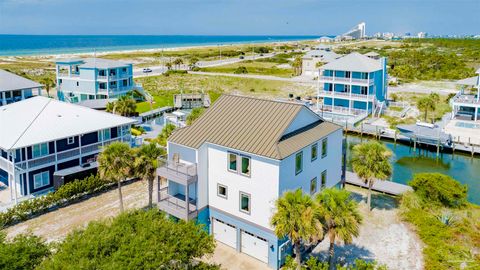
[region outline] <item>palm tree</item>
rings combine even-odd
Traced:
[[[193,57],[191,58],[190,58],[189,62],[190,62],[189,66],[190,70],[191,70],[196,67],[197,64],[199,60],[197,57]]]
[[[161,148],[159,148],[155,143],[151,143],[142,145],[136,152],[136,156],[134,164],[136,176],[140,177],[148,183],[148,207],[151,208],[153,200],[153,187],[156,174],[156,170],[158,166],[158,157],[164,154],[166,152]]]
[[[162,146],[166,146],[168,137],[170,136],[175,129],[177,127],[174,125],[169,123],[164,126],[161,132],[156,139],[156,142]]]
[[[393,153],[385,147],[387,146],[375,141],[371,141],[369,142],[355,145],[353,149],[352,166],[354,171],[368,186],[367,201],[368,209],[371,210],[371,189],[376,179],[381,180],[387,180],[391,175],[392,171],[392,167],[389,161],[389,159]]]
[[[302,61],[301,57],[296,57],[292,64],[292,67],[293,65],[295,75],[299,75],[301,74],[302,66]]]
[[[423,97],[418,100],[417,101],[417,107],[420,111],[424,111],[424,120],[426,123],[428,116],[428,112],[429,110],[434,111],[436,108],[436,104],[439,100],[438,94],[434,94],[432,97],[432,95]]]
[[[176,58],[174,61],[175,66],[176,64],[176,69],[179,69],[181,64],[183,64],[183,60],[180,58]]]
[[[351,243],[353,238],[359,236],[359,226],[362,222],[362,217],[358,209],[358,204],[350,197],[350,193],[345,190],[334,188],[329,188],[324,190],[316,196],[316,201],[318,206],[317,210],[317,214],[325,228],[325,231],[329,238],[330,243],[329,250],[329,269],[334,269],[334,248],[336,239],[340,240],[346,244]]]
[[[48,77],[45,77],[40,80],[41,84],[43,84],[47,93],[47,96],[50,97],[50,89],[55,86],[55,84],[52,78]]]
[[[165,65],[169,71],[170,69],[171,71],[172,65],[172,63],[171,62],[167,62]]]
[[[136,111],[136,103],[134,99],[130,96],[121,96],[119,99],[114,102],[108,102],[106,107],[106,111],[124,116],[129,116],[133,115]]]
[[[271,223],[274,228],[275,234],[280,238],[288,237],[292,243],[294,247],[296,257],[297,269],[300,269],[301,263],[301,257],[300,246],[302,241],[309,241],[313,242],[317,241],[323,237],[323,230],[322,225],[316,217],[315,219],[316,205],[310,196],[303,194],[299,188],[298,190],[285,192],[282,197],[278,198],[275,203],[276,207],[276,211],[271,220]]]
[[[107,181],[116,181],[118,186],[119,204],[120,212],[123,212],[124,209],[123,204],[123,198],[121,188],[121,182],[131,176],[132,172],[132,168],[131,164],[134,159],[133,151],[128,144],[121,142],[114,142],[109,145],[103,149],[98,158],[98,171],[101,178]]]

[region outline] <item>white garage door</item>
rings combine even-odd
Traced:
[[[242,252],[258,259],[263,262],[268,263],[268,241],[264,239],[244,231],[242,231],[241,234],[241,250]]]
[[[236,242],[237,244],[236,230],[235,226],[229,224],[215,219],[213,221],[213,230],[214,238],[219,241],[231,247],[236,249]]]

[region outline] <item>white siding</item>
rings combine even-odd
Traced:
[[[227,171],[227,149],[220,146],[209,145],[208,150],[208,158],[209,198],[209,205],[235,216],[249,221],[266,228],[270,228],[270,219],[273,212],[274,203],[278,196],[278,183],[279,171],[278,166],[279,162],[261,157],[245,154],[251,157],[251,176],[249,177]],[[251,209],[250,214],[243,213],[239,209],[239,191],[250,194],[250,201]],[[228,190],[227,199],[217,196],[217,183],[227,186]]]
[[[315,177],[317,177],[317,191],[319,191],[321,186],[321,173],[325,170],[327,170],[327,180],[326,187],[330,187],[336,185],[341,179],[342,153],[342,139],[343,141],[342,129],[328,135],[327,156],[322,159],[322,140],[318,140],[318,156],[316,160],[312,162],[311,159],[311,145],[308,146],[302,149],[303,153],[303,171],[297,175],[295,175],[295,158],[296,154],[294,154],[281,161],[280,174],[280,194],[282,194],[288,190],[294,190],[301,187],[303,191],[308,194],[310,193],[310,181]]]

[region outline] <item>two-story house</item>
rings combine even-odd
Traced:
[[[306,53],[302,58],[302,75],[318,77],[319,75],[319,68],[323,65],[341,57],[342,56],[332,51],[330,47],[326,46],[321,46],[319,45],[312,50]]]
[[[216,240],[238,251],[249,255],[267,264],[270,268],[278,269],[284,262],[285,257],[291,250],[287,241],[276,236],[270,222],[271,218],[275,211],[275,202],[285,191],[299,189],[308,194],[314,194],[326,187],[340,185],[342,181],[342,150],[343,134],[340,126],[323,120],[320,116],[302,104],[259,99],[232,95],[223,95],[198,119],[190,126],[176,130],[167,141],[168,157],[162,161],[158,171],[159,208],[167,213],[180,219],[193,220],[205,224]]]
[[[2,106],[29,98],[35,95],[41,95],[42,85],[36,82],[17,75],[0,69],[0,106]]]
[[[18,198],[52,189],[54,185],[54,176],[58,173],[62,176],[88,169],[97,166],[95,160],[102,147],[114,141],[131,142],[130,127],[134,120],[116,115],[91,109],[85,107],[67,103],[44,97],[38,96],[29,99],[4,106],[0,110],[0,179],[7,184],[11,200],[16,202]]]
[[[132,64],[119,61],[97,58],[80,58],[76,59],[61,59],[56,61],[57,91],[59,100],[74,103],[97,99],[106,100],[119,97],[135,89],[141,91],[141,86],[135,84],[133,78],[133,71]]]
[[[371,114],[378,115],[386,105],[387,89],[387,77],[386,58],[383,57],[378,59],[354,52],[333,61],[321,67],[321,76],[319,77],[318,100],[324,99],[317,107],[318,112],[322,117],[336,122],[354,124]]]
[[[457,85],[461,85],[461,89],[450,101],[452,109],[452,119],[467,120],[471,120],[476,121],[480,120],[480,68],[476,72],[477,76],[472,77],[457,81]],[[472,91],[468,91],[471,89]]]

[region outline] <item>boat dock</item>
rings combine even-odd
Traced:
[[[375,181],[372,190],[383,193],[397,196],[402,194],[408,191],[414,190],[410,186],[390,181]],[[346,171],[346,176],[345,183],[364,188],[368,188],[368,186],[360,179],[356,173]]]
[[[163,114],[173,112],[175,109],[173,107],[167,106],[165,107],[163,107],[149,111],[139,114],[139,116],[141,120],[141,122],[145,122],[149,120],[151,120],[163,115]]]

